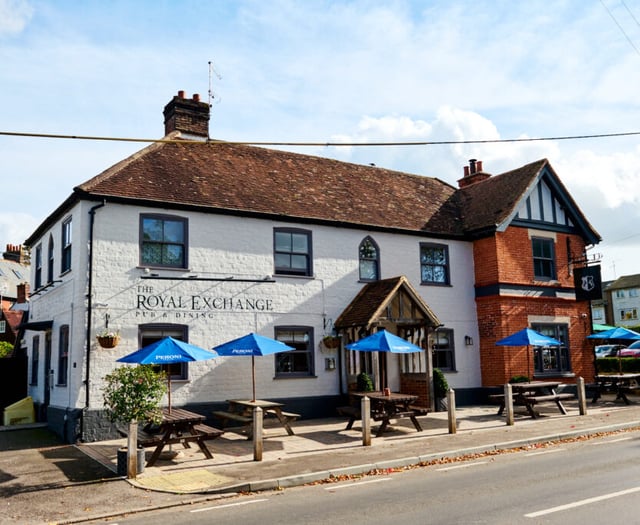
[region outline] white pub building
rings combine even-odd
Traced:
[[[472,399],[482,387],[480,337],[476,305],[474,243],[460,211],[459,189],[433,178],[285,152],[208,139],[209,105],[180,92],[164,107],[165,137],[78,186],[26,241],[31,251],[31,297],[23,342],[29,357],[29,392],[38,407],[38,417],[69,442],[98,440],[114,435],[103,410],[103,377],[119,365],[115,360],[167,335],[208,349],[251,332],[281,340],[296,350],[256,359],[257,397],[281,401],[304,418],[332,416],[361,371],[371,374],[376,387],[416,392],[423,406],[433,406],[432,367],[441,368],[461,402]],[[172,378],[172,403],[209,416],[231,399],[251,396],[251,358],[221,357],[206,361],[167,366]],[[423,353],[404,355],[350,352],[343,345],[384,328],[423,347]],[[96,337],[101,333],[117,331],[120,339],[114,348],[103,348]],[[595,241],[595,233],[582,223],[579,211],[571,211],[583,237]],[[338,335],[341,344],[335,349],[322,342],[326,335]],[[482,170],[472,163],[470,178]]]

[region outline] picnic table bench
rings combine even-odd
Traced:
[[[561,384],[558,382],[547,382],[539,381],[537,382],[515,383],[511,384],[513,395],[513,404],[516,406],[524,406],[531,417],[535,419],[538,415],[534,408],[537,404],[549,402],[554,402],[562,414],[566,416],[567,412],[561,401],[572,399],[576,396],[570,393],[558,393],[554,390]],[[505,408],[505,394],[493,394],[488,396],[490,400],[499,404],[498,415],[502,415]]]
[[[632,373],[623,373],[619,374],[602,374],[595,377],[596,383],[589,385],[594,391],[594,395],[592,399],[592,403],[596,403],[601,397],[603,393],[616,393],[616,400],[622,400],[625,404],[629,405],[630,401],[627,396],[631,392],[638,387],[638,381],[640,378],[640,374]]]
[[[182,444],[184,448],[190,448],[190,443],[196,443],[207,459],[214,458],[204,441],[219,438],[225,431],[204,424],[205,417],[185,410],[175,408],[171,410],[163,409],[163,416],[160,425],[148,424],[144,426],[139,426],[137,434],[137,446],[143,448],[156,447],[150,458],[147,462],[147,466],[152,466],[156,462],[166,445]],[[119,427],[118,432],[124,437],[128,437],[128,431]]]
[[[222,428],[227,428],[229,421],[234,421],[241,424],[229,428],[240,428],[247,433],[248,439],[252,439],[253,408],[260,407],[263,411],[264,415],[276,417],[280,423],[285,429],[290,436],[295,434],[290,424],[300,418],[300,414],[289,412],[283,410],[283,404],[271,401],[261,400],[236,400],[228,400],[228,410],[224,411],[214,411],[213,416],[220,421]]]
[[[376,392],[355,392],[351,394],[355,398],[353,403],[349,405],[337,407],[338,414],[349,417],[345,430],[350,430],[356,420],[362,419],[360,404],[360,399],[365,396],[369,397],[372,401],[371,408],[371,419],[381,424],[376,433],[376,437],[381,436],[389,425],[392,419],[409,418],[418,432],[422,431],[420,424],[415,416],[424,415],[429,412],[426,407],[419,407],[411,405],[419,396],[396,393],[391,393],[388,395]]]

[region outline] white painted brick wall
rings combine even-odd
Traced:
[[[323,334],[323,319],[334,320],[362,288],[358,280],[358,246],[365,236],[372,235],[380,249],[382,279],[405,274],[443,323],[455,330],[458,373],[448,378],[452,386],[481,386],[477,348],[464,347],[464,335],[478,339],[474,297],[472,249],[470,243],[447,241],[451,263],[451,286],[420,286],[419,247],[420,241],[445,242],[413,236],[341,229],[312,225],[297,226],[312,231],[314,278],[276,277],[276,283],[248,283],[224,281],[141,280],[145,270],[139,267],[139,213],[161,211],[111,204],[96,210],[94,244],[93,302],[108,304],[93,309],[93,334],[105,327],[105,313],[110,315],[109,327],[120,330],[122,339],[118,347],[110,350],[100,348],[92,336],[90,392],[91,407],[100,407],[102,403],[102,378],[116,366],[116,359],[138,349],[138,324],[163,321],[186,324],[189,328],[189,342],[207,348],[254,331],[273,338],[275,326],[300,325],[314,327],[316,378],[274,379],[274,356],[256,358],[257,393],[271,398],[338,394],[338,371],[324,371],[324,354],[317,349]],[[189,219],[189,265],[191,272],[202,277],[262,278],[273,274],[273,228],[295,224],[252,219],[179,212],[174,214]],[[85,401],[83,382],[86,321],[84,306],[87,289],[86,269],[89,210],[93,204],[83,203],[73,210],[74,238],[72,271],[63,278],[65,282],[31,299],[31,321],[54,319],[52,365],[57,368],[57,331],[63,322],[71,325],[70,381],[67,388],[54,387],[51,393],[51,405],[83,408]],[[216,359],[190,364],[188,382],[172,382],[172,402],[177,405],[193,402],[209,402],[248,396],[251,391],[251,359],[237,357]],[[169,308],[145,311],[136,306],[140,286],[151,287],[154,294],[190,297],[195,295],[235,298],[266,298],[272,300],[273,310],[268,312],[212,311],[203,316],[191,317],[192,311]],[[30,393],[36,401],[42,401],[41,382]],[[160,275],[184,276],[186,272],[157,270]],[[53,229],[55,240],[59,238],[58,223]],[[41,345],[41,363],[45,357]],[[27,332],[28,339],[36,333]]]

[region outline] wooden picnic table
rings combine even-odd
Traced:
[[[356,403],[352,403],[349,407],[339,407],[338,412],[350,417],[345,430],[350,430],[357,419],[361,419],[360,406],[360,400],[366,396],[371,400],[371,417],[373,420],[381,423],[376,433],[376,437],[380,437],[388,427],[392,419],[409,418],[418,432],[422,431],[421,426],[416,416],[426,413],[426,409],[419,409],[411,406],[419,397],[416,395],[393,392],[386,394],[383,392],[350,392],[351,396],[356,399]]]
[[[248,439],[252,439],[253,410],[257,407],[261,408],[265,415],[271,415],[276,417],[280,423],[285,429],[289,435],[295,435],[290,423],[302,417],[298,414],[284,411],[284,404],[272,401],[264,400],[254,400],[232,399],[228,401],[228,411],[214,411],[213,415],[221,421],[222,428],[226,428],[229,421],[235,421],[241,423],[240,428],[248,433]]]
[[[594,396],[591,403],[596,403],[601,398],[603,393],[612,392],[616,393],[616,400],[623,400],[625,404],[629,405],[630,401],[627,397],[627,393],[633,388],[638,388],[638,384],[640,379],[640,373],[622,373],[618,374],[600,374],[595,377],[596,382]]]
[[[524,406],[531,417],[535,419],[539,415],[535,409],[535,405],[546,402],[554,402],[562,414],[566,416],[567,412],[561,400],[571,399],[575,395],[568,393],[557,393],[556,390],[562,383],[554,381],[534,381],[528,382],[512,383],[511,385],[514,405]],[[505,403],[504,394],[491,395],[490,398],[499,402],[499,406],[498,415],[502,415],[505,408]]]
[[[147,466],[152,466],[156,462],[166,445],[181,444],[186,448],[190,448],[190,443],[196,443],[207,459],[212,459],[213,457],[205,442],[218,437],[223,434],[222,430],[205,425],[205,416],[179,408],[162,408],[162,422],[157,426],[149,424],[139,429],[137,439],[139,447],[156,447],[150,458],[147,462]]]

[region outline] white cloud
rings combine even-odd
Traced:
[[[0,0],[0,37],[7,35],[11,36],[21,33],[29,22],[33,14],[34,10],[27,0]]]
[[[0,212],[0,239],[6,239],[6,242],[0,246],[0,253],[4,251],[7,244],[22,244],[27,237],[34,231],[41,219],[25,213],[15,212],[8,213]]]

